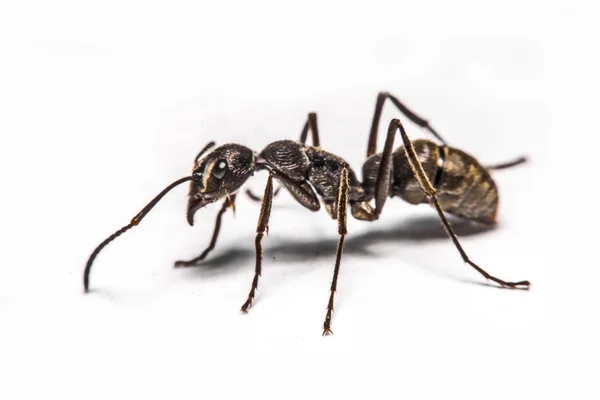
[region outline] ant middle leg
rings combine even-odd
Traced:
[[[327,308],[327,311],[323,326],[323,335],[332,334],[331,325],[332,315],[334,308],[334,295],[337,289],[337,282],[339,274],[342,253],[343,251],[345,237],[347,234],[347,212],[349,187],[348,176],[348,168],[344,166],[340,178],[340,182],[337,200],[337,216],[339,240],[336,253],[336,260],[334,269],[334,273],[330,289],[330,295]]]
[[[491,275],[476,264],[472,262],[462,247],[457,237],[447,219],[440,205],[436,192],[423,169],[412,143],[408,137],[402,125],[398,119],[393,119],[390,123],[390,130],[399,129],[403,142],[409,164],[417,181],[431,203],[435,207],[443,226],[459,252],[464,262],[468,264],[476,270],[487,279],[497,283],[502,286],[512,288],[528,289],[530,285],[530,281],[507,282]]]
[[[224,201],[222,206],[220,210],[217,215],[214,229],[212,238],[210,243],[208,247],[198,256],[192,259],[188,260],[180,260],[175,262],[174,267],[188,267],[197,265],[200,261],[204,260],[209,253],[213,250],[215,246],[220,232],[221,224],[222,217],[228,208],[232,208],[235,213],[235,199],[236,195],[232,195]]]

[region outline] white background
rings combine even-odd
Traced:
[[[0,398],[112,398],[376,398],[598,398],[598,338],[597,183],[599,69],[596,11],[589,2],[399,2],[366,2],[361,6],[304,1],[294,4],[251,2],[96,2],[5,2],[0,8],[0,114],[2,185],[0,279]],[[260,205],[240,197],[235,218],[226,213],[218,246],[202,268],[173,270],[172,261],[197,255],[209,241],[218,205],[199,211],[193,229],[185,223],[186,185],[176,189],[136,228],[105,249],[94,264],[91,294],[82,294],[81,273],[91,251],[102,239],[123,225],[164,186],[189,173],[195,153],[209,141],[242,143],[258,151],[274,139],[297,138],[308,111],[318,111],[323,147],[344,157],[360,172],[377,91],[390,90],[427,119],[453,145],[474,154],[485,164],[527,154],[530,164],[494,174],[502,197],[497,230],[477,233],[462,221],[453,221],[469,256],[491,273],[507,280],[529,279],[533,286],[529,292],[496,289],[463,262],[428,206],[411,206],[397,199],[388,201],[381,220],[370,224],[351,220],[340,276],[332,337],[320,337],[337,242],[336,225],[324,212],[309,213],[284,193],[274,203],[257,301],[247,316],[237,312],[249,290],[253,272],[253,240]],[[247,186],[263,191],[266,174],[257,174]],[[387,105],[381,126],[400,114]],[[423,130],[406,122],[411,137],[427,137]]]

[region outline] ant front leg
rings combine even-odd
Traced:
[[[394,131],[399,128],[404,145],[408,161],[415,177],[421,188],[425,193],[428,198],[430,203],[434,206],[445,229],[461,256],[464,262],[468,264],[476,270],[487,279],[497,283],[505,287],[513,288],[528,289],[530,285],[530,281],[507,282],[491,275],[469,259],[469,257],[463,249],[457,237],[444,214],[437,197],[437,193],[431,184],[418,158],[415,150],[402,125],[399,120],[393,119],[390,123],[389,131]]]
[[[337,288],[337,282],[339,274],[342,253],[344,245],[344,241],[347,234],[347,212],[349,187],[348,176],[348,167],[344,166],[340,176],[340,182],[337,200],[337,216],[339,240],[336,253],[336,259],[333,278],[330,289],[330,295],[325,320],[323,326],[323,335],[332,334],[331,325],[332,315],[334,308],[334,295]]]
[[[205,259],[209,252],[213,250],[215,246],[220,232],[222,216],[229,207],[235,212],[235,199],[236,195],[234,194],[225,200],[220,210],[217,215],[214,229],[213,234],[211,241],[209,245],[199,256],[189,260],[182,260],[176,261],[174,265],[176,268],[181,267],[185,267],[194,266]]]
[[[247,313],[248,308],[251,306],[257,289],[259,277],[260,277],[262,269],[262,241],[265,231],[268,233],[268,224],[271,210],[273,195],[273,175],[276,173],[272,170],[269,175],[262,202],[260,214],[257,226],[257,234],[255,240],[256,261],[255,262],[255,272],[251,288],[246,301],[241,308],[241,312]]]

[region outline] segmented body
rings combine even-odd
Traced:
[[[414,140],[413,145],[423,169],[436,191],[442,209],[447,212],[467,219],[485,223],[494,223],[497,211],[499,198],[497,187],[488,170],[479,163],[475,158],[461,150],[448,146],[438,144],[428,140]],[[407,159],[404,147],[400,147],[393,153],[393,175],[390,190],[390,196],[398,196],[410,204],[428,203],[428,199],[415,178]],[[363,170],[363,186],[367,194],[372,198],[375,191],[377,175],[381,154],[377,154],[370,157],[364,165]]]
[[[381,154],[372,155],[365,163],[363,169],[363,183],[359,181],[355,173],[344,159],[318,147],[313,147],[289,140],[282,140],[270,144],[259,154],[257,163],[265,168],[278,170],[276,177],[302,205],[314,211],[321,209],[317,195],[322,198],[330,214],[335,217],[335,201],[339,187],[342,166],[346,164],[349,174],[349,205],[368,202],[374,195]],[[484,223],[494,223],[498,205],[498,190],[489,172],[473,157],[461,150],[426,140],[415,140],[413,144],[424,171],[437,192],[440,203],[443,210],[460,217]],[[398,196],[410,204],[428,203],[428,199],[416,180],[408,162],[404,148],[400,147],[393,153],[393,172],[390,190],[390,197]]]

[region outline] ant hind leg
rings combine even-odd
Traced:
[[[448,143],[438,134],[436,130],[431,127],[428,121],[419,116],[407,107],[394,96],[387,92],[380,92],[378,95],[374,113],[369,137],[367,153],[367,158],[376,153],[378,129],[384,103],[387,98],[399,109],[399,111],[412,122],[423,128],[427,129],[438,141],[445,145]]]
[[[491,275],[476,264],[472,262],[462,247],[457,237],[449,223],[441,207],[437,197],[437,193],[431,184],[418,158],[415,150],[402,125],[399,120],[393,119],[390,123],[390,129],[399,129],[400,131],[409,164],[417,181],[428,198],[430,202],[435,208],[444,227],[448,235],[451,239],[459,252],[464,262],[468,264],[476,270],[487,279],[497,283],[504,287],[519,289],[528,289],[530,285],[530,281],[507,282]]]

